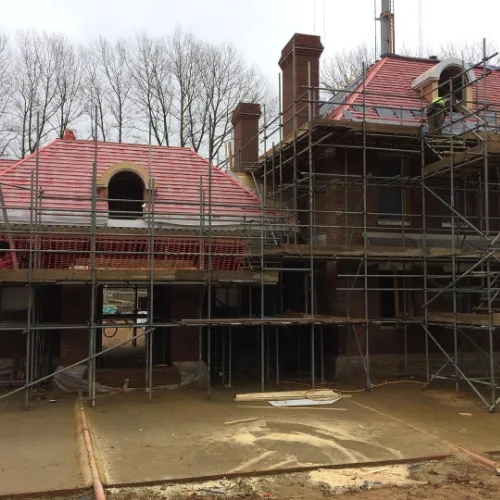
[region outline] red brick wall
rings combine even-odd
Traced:
[[[335,245],[352,244],[362,244],[363,212],[364,208],[363,199],[363,186],[359,183],[348,183],[344,185],[339,182],[340,178],[334,184],[334,177],[318,175],[316,180],[317,192],[315,200],[316,204],[316,235],[326,234],[326,243]],[[344,175],[346,171],[345,163],[347,162],[347,173],[351,176],[361,176],[363,172],[363,158],[360,150],[336,150],[330,152],[323,158],[315,163],[315,171],[320,174],[333,174]],[[367,226],[373,228],[377,227],[378,193],[376,187],[367,185]],[[374,155],[370,155],[367,161],[371,161]]]
[[[199,340],[198,342],[198,327],[175,327],[171,329],[171,361],[197,361],[199,356],[198,351]],[[175,320],[197,318],[199,305],[199,289],[194,286],[176,286],[171,301],[171,318]]]
[[[240,103],[233,112],[232,119],[234,139],[234,170],[239,172],[243,171],[245,167],[249,167],[258,161],[259,139],[258,135],[259,129],[259,119],[261,115],[260,105],[253,103]]]
[[[87,285],[65,285],[62,292],[61,315],[61,325],[71,325],[88,324],[90,316],[91,286]],[[89,348],[89,328],[83,328],[81,329],[62,329],[61,336],[60,361],[62,365],[68,365],[78,361],[88,356]]]

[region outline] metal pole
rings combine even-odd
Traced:
[[[200,221],[199,262],[199,269],[202,270],[205,268],[204,261],[204,248],[205,244],[204,239],[204,208],[205,210],[204,202],[203,181],[203,177],[200,175]],[[198,332],[199,354],[199,380],[200,388],[202,385],[202,372],[203,350],[203,327],[199,326]],[[201,319],[203,315],[204,286],[200,289],[199,308],[199,318]]]
[[[279,73],[279,86],[278,84],[279,92],[279,96],[278,100],[279,110],[278,118],[279,124],[278,123],[279,131],[279,142],[280,146],[279,155],[279,205],[280,209],[283,208],[283,182],[282,159],[282,154],[283,146],[282,148],[283,134],[282,111],[282,92],[281,77],[281,73]]]
[[[486,70],[486,39],[483,37],[483,107],[484,133],[483,145],[484,165],[484,179],[485,185],[484,189],[485,199],[485,232],[488,239],[490,236],[490,221],[489,198],[489,179],[488,146],[487,98]],[[488,310],[488,335],[490,364],[489,368],[490,374],[490,385],[492,401],[492,405],[490,411],[496,407],[496,390],[494,353],[493,320],[492,300],[491,291],[491,261],[488,257],[486,263]]]
[[[322,326],[320,329],[320,350],[321,360],[320,358],[321,364],[321,384],[325,383],[325,379],[324,358],[324,331]]]
[[[363,162],[363,253],[364,275],[364,304],[365,326],[365,345],[366,387],[370,391],[372,386],[370,376],[369,347],[369,318],[368,291],[368,269],[367,248],[368,244],[367,237],[367,181],[367,168],[366,145],[366,96],[365,92],[366,78],[366,70],[365,63],[363,63],[362,72],[362,78],[363,82],[362,91],[363,107],[362,136],[363,146],[362,150]]]
[[[233,328],[229,327],[228,336],[228,348],[229,352],[228,357],[229,355],[228,362],[228,383],[227,387],[232,389],[232,329]]]
[[[276,384],[279,388],[280,383],[280,379],[279,360],[279,329],[280,328],[276,327],[275,334],[275,343],[276,349],[275,353],[276,359],[275,358],[276,366]]]
[[[93,408],[95,405],[95,369],[96,363],[94,357],[96,349],[96,334],[95,323],[96,301],[96,230],[97,208],[97,160],[98,154],[97,131],[97,107],[95,113],[94,144],[94,156],[92,170],[92,188],[91,211],[91,252],[90,256],[91,264],[91,297],[90,314],[89,345],[88,383],[88,399],[89,403]]]
[[[28,283],[28,305],[27,316],[26,339],[25,380],[26,379],[25,385],[28,387],[31,381],[31,373],[30,369],[31,361],[31,349],[32,333],[31,328],[32,320],[33,298],[32,280],[33,266],[33,250],[34,246],[33,235],[34,199],[35,195],[34,186],[34,174],[32,171],[31,175],[30,206],[29,246]],[[30,405],[30,392],[29,387],[25,393],[25,409],[29,411]]]
[[[225,327],[221,327],[222,345],[222,362],[221,379],[221,383],[223,387],[225,385],[225,381],[226,359],[226,331]]]
[[[313,171],[312,131],[313,109],[312,78],[311,73],[311,61],[308,61],[308,112],[309,132],[308,136],[309,158],[308,172],[309,176],[309,184],[308,188],[309,202],[309,246],[310,254],[309,259],[310,271],[309,275],[310,289],[310,314],[314,317],[316,313],[315,292],[314,253],[314,238],[315,240],[313,219],[314,215],[313,211],[314,203],[314,188],[313,184],[314,180]],[[315,388],[315,327],[314,322],[311,325],[310,339],[311,349],[311,382],[312,388]]]
[[[211,320],[212,306],[212,285],[211,281],[212,277],[212,167],[213,169],[211,162],[208,165],[208,239],[208,269],[207,271],[208,275],[207,284],[208,282],[207,301],[207,319]],[[207,368],[208,374],[207,381],[208,397],[211,398],[211,335],[212,333],[210,324],[207,328]],[[210,130],[212,126],[211,117],[210,119]]]
[[[451,163],[450,174],[450,206],[452,210],[451,217],[452,261],[452,276],[453,286],[452,291],[453,313],[453,328],[454,350],[455,382],[456,392],[459,392],[459,383],[457,367],[458,365],[458,342],[457,319],[457,308],[456,285],[456,255],[455,232],[455,197],[454,174],[454,140],[452,119],[450,119],[450,159]],[[453,95],[453,80],[450,78],[448,91],[451,98]],[[450,98],[450,103],[449,116],[452,117],[453,108],[452,105],[452,101]]]
[[[292,79],[293,105],[293,132],[294,136],[293,145],[293,215],[295,223],[294,240],[294,244],[298,244],[298,235],[299,225],[297,207],[297,147],[296,141],[297,121],[297,99],[296,76],[296,55],[295,44],[293,48]]]
[[[260,342],[261,358],[260,362],[261,388],[261,392],[264,392],[265,388],[265,328],[263,323],[264,317],[265,302],[264,281],[264,247],[265,235],[264,228],[265,220],[264,222],[265,200],[265,186],[261,195],[261,212],[260,221],[261,225],[260,238],[260,289],[261,293],[260,308],[261,323],[260,328]],[[264,165],[264,182],[267,176],[266,162]]]
[[[152,400],[153,378],[153,363],[154,319],[154,288],[155,242],[155,187],[154,180],[152,176],[152,125],[150,119],[149,123],[148,146],[148,154],[149,198],[149,207],[150,213],[148,219],[148,228],[150,232],[149,245],[149,275],[150,285],[148,306],[149,304],[149,313],[151,329],[148,337],[148,346],[147,365],[148,373],[147,377],[148,383],[148,399],[151,404]]]

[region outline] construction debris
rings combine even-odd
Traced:
[[[340,394],[328,389],[313,389],[313,390],[273,392],[238,394],[233,401],[240,402],[251,402],[274,401],[308,400],[315,401],[328,401],[337,400],[342,397]]]
[[[317,400],[307,399],[291,400],[269,401],[269,404],[275,407],[295,407],[312,406],[331,405],[343,398],[339,397],[338,398],[329,400]]]

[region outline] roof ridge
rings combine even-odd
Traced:
[[[183,150],[192,150],[192,148],[188,146],[176,146],[152,144],[151,145],[144,143],[117,142],[115,141],[96,141],[89,139],[69,139],[55,138],[52,142],[56,141],[58,142],[71,143],[80,142],[78,143],[93,144],[96,142],[100,145],[121,146],[137,146],[142,148],[146,147],[157,148],[163,148]]]
[[[255,199],[260,202],[260,198],[246,187],[237,181],[227,173],[221,170],[221,169],[209,162],[209,160],[200,155],[200,154],[192,149],[191,150],[191,151],[209,165],[210,167],[215,169],[233,183],[246,192]]]

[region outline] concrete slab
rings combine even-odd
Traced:
[[[52,404],[45,400],[34,400],[31,411],[23,411],[23,395],[0,401],[0,495],[65,490],[87,487],[91,483],[82,474],[80,459],[80,448],[78,442],[76,424],[73,408],[75,396],[58,396],[58,402]]]
[[[476,452],[493,452],[500,451],[500,413],[488,413],[476,397],[471,391],[457,393],[453,383],[447,383],[443,382],[423,391],[418,384],[400,384],[377,387],[373,392],[357,394],[355,400],[374,409],[406,422],[434,435]]]
[[[198,389],[185,389],[166,393],[154,393],[153,404],[148,404],[146,394],[137,392],[124,395],[110,395],[100,398],[96,408],[88,409],[87,413],[106,474],[105,482],[112,485],[165,480],[174,480],[258,471],[277,470],[319,465],[328,465],[390,460],[446,454],[452,451],[449,447],[433,440],[423,438],[421,434],[395,422],[343,400],[335,404],[333,408],[275,408],[261,404],[242,404],[233,402],[234,390],[215,390],[211,401]],[[224,422],[258,416],[258,420],[225,427]],[[253,386],[248,392],[257,390]]]

